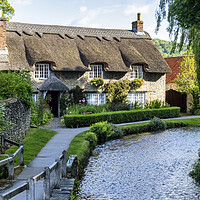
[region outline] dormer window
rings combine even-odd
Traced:
[[[133,70],[130,74],[130,79],[134,79],[143,78],[143,70],[142,65],[133,65],[132,68]]]
[[[103,78],[103,65],[99,64],[94,64],[96,65],[91,65],[91,71],[89,73],[89,77],[90,79],[99,78]]]
[[[39,63],[35,65],[35,76],[33,76],[37,79],[47,79],[49,76],[50,75],[49,64],[45,63]]]

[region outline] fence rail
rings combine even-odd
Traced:
[[[10,140],[6,138],[3,136],[1,136],[1,153],[4,154],[5,154],[5,144],[6,142],[19,147],[17,151],[13,154],[8,155],[8,156],[9,157],[5,159],[0,161],[0,166],[7,165],[8,163],[8,173],[9,179],[13,179],[14,177],[14,160],[19,154],[20,156],[20,166],[24,166],[24,145],[22,143],[18,143]],[[3,155],[6,156],[7,156],[7,155]]]
[[[53,187],[53,188],[57,189],[60,188],[61,181],[61,177],[66,179],[67,175],[67,168],[74,165],[77,166],[77,160],[77,156],[70,156],[68,162],[67,161],[67,152],[63,151],[61,156],[57,159],[55,161],[51,166],[47,167],[44,168],[44,170],[35,176],[28,179],[27,182],[20,186],[6,193],[0,195],[0,200],[7,200],[21,193],[22,192],[26,191],[26,200],[35,200],[35,183],[44,178],[43,185],[43,200],[49,200],[51,196],[50,176],[53,171],[55,171],[55,181]],[[76,164],[73,164],[74,161]],[[71,171],[71,170],[72,169],[68,170]]]

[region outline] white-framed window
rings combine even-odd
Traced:
[[[91,65],[91,71],[89,73],[89,77],[90,79],[97,78],[103,78],[103,65],[99,64],[94,64],[96,65]]]
[[[35,65],[35,71],[34,75],[35,73],[34,77],[37,79],[47,79],[49,76],[50,75],[49,64],[45,63],[39,63]]]
[[[133,93],[129,93],[128,95],[128,98],[129,102],[135,104],[135,102],[141,103],[143,106],[145,103],[145,93],[143,92],[137,92]]]
[[[133,65],[132,68],[133,70],[130,74],[130,79],[144,78],[143,77],[143,69],[142,65]]]
[[[88,93],[87,96],[87,103],[90,105],[102,105],[106,103],[106,94],[104,93]]]
[[[33,94],[32,97],[35,103],[37,100],[37,94]]]

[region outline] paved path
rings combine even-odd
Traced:
[[[11,189],[25,182],[26,179],[30,177],[34,176],[41,172],[44,168],[45,167],[50,166],[55,160],[57,158],[62,154],[63,150],[67,150],[72,139],[78,134],[84,131],[89,129],[88,127],[82,128],[78,128],[74,129],[66,128],[61,124],[58,118],[56,118],[47,126],[41,128],[45,128],[47,129],[56,131],[57,133],[45,146],[41,151],[36,157],[34,160],[29,163],[28,167],[24,168],[24,169],[20,175],[16,178],[17,180]],[[42,197],[43,181],[38,181],[36,184],[36,200],[42,200]],[[13,200],[25,200],[26,194],[26,192],[24,192],[11,199]]]
[[[44,169],[44,167],[49,166],[62,154],[63,150],[67,150],[72,139],[78,134],[84,131],[89,129],[89,127],[79,128],[65,128],[58,118],[54,118],[54,120],[47,126],[42,128],[44,128],[56,131],[57,133],[45,146],[32,162],[31,160],[29,164],[22,172],[17,178],[12,188],[11,189],[24,183],[27,178],[31,177],[36,175]],[[42,200],[42,196],[43,182],[42,180],[36,183],[36,200]],[[25,192],[22,193],[12,198],[12,200],[25,200],[26,194]],[[200,116],[184,116],[186,117],[172,118],[171,119],[182,119],[195,118],[200,118]],[[149,122],[149,120],[145,121],[135,122],[129,123],[119,124],[117,125],[122,125],[138,123]],[[171,120],[167,119],[165,120]]]

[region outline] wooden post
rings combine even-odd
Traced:
[[[1,153],[4,154],[5,154],[5,138],[3,134],[1,137]]]
[[[62,177],[65,178],[66,178],[67,172],[66,168],[67,160],[67,151],[65,150],[61,153],[63,154],[62,167]]]
[[[24,166],[24,145],[22,144],[20,144],[20,147],[23,146],[23,148],[21,152],[20,153],[20,166]]]
[[[45,200],[49,200],[50,198],[51,193],[50,184],[50,172],[49,167],[45,167],[45,175],[43,185],[43,199]]]
[[[35,200],[35,186],[33,178],[32,177],[28,179],[29,188],[26,193],[26,200]]]
[[[11,154],[10,153],[9,158],[12,158],[10,162],[8,162],[8,171],[9,179],[13,179],[14,177],[14,163],[13,154]]]
[[[59,189],[60,188],[61,176],[61,161],[58,159],[56,159],[55,162],[57,162],[57,165],[55,169],[55,174],[56,176],[55,179],[56,177],[55,182],[54,188],[56,189]]]

